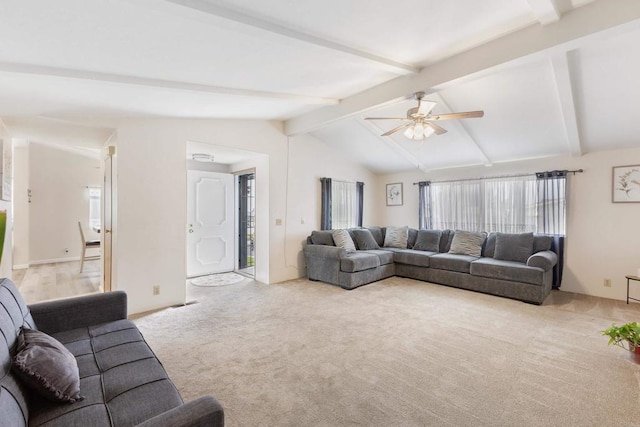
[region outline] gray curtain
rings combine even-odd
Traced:
[[[364,182],[356,182],[357,207],[357,226],[362,228],[363,220],[363,204]]]
[[[431,229],[431,223],[430,200],[430,193],[429,191],[430,181],[423,181],[418,183],[419,195],[419,229]]]
[[[332,208],[332,182],[331,178],[325,178],[320,178],[321,184],[321,230],[331,230],[332,226],[331,216]]]
[[[561,284],[564,261],[564,243],[566,231],[566,223],[568,192],[567,179],[568,170],[557,170],[553,171],[541,172],[536,173],[538,196],[538,232],[553,236],[553,248],[558,256],[558,262],[554,269],[554,275],[553,288],[559,288]]]

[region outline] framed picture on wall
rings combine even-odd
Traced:
[[[619,166],[613,167],[612,190],[612,203],[640,203],[640,165],[630,165],[628,166]]]
[[[392,183],[386,185],[386,206],[399,206],[403,205],[403,183]]]

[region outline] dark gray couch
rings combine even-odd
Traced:
[[[224,426],[223,408],[213,396],[206,396],[185,404],[163,367],[145,341],[133,322],[127,320],[127,301],[125,292],[115,292],[87,296],[26,306],[14,284],[9,279],[0,279],[0,331],[3,336],[0,346],[0,427],[42,426]],[[85,398],[77,403],[54,403],[40,397],[22,384],[11,369],[12,358],[15,354],[17,338],[22,326],[39,330],[56,338],[75,356],[80,372],[80,392]]]
[[[551,236],[535,235],[533,253],[525,262],[507,261],[494,258],[495,242],[496,233],[490,233],[484,243],[482,257],[448,254],[454,232],[450,230],[443,230],[438,253],[411,249],[417,230],[410,230],[408,248],[387,248],[382,246],[384,239],[375,237],[381,247],[379,250],[358,250],[353,253],[348,253],[343,249],[332,245],[326,234],[322,236],[318,234],[309,236],[304,251],[308,276],[310,280],[320,281],[340,286],[345,289],[353,289],[394,275],[506,297],[537,304],[541,304],[552,289],[554,277],[554,268],[558,261],[558,256],[553,250]],[[380,227],[375,227],[371,229],[373,236]]]

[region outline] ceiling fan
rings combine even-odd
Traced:
[[[418,102],[418,106],[408,110],[406,118],[402,117],[368,117],[364,120],[400,120],[406,122],[382,134],[381,136],[388,136],[404,129],[404,134],[407,138],[415,140],[422,140],[434,134],[439,135],[446,133],[448,131],[434,122],[444,120],[483,117],[485,111],[475,111],[433,115],[431,113],[437,102],[423,100],[425,92],[417,92],[413,95]]]

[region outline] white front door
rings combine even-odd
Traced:
[[[187,170],[187,188],[187,277],[232,271],[234,267],[235,242],[234,235],[235,226],[234,221],[234,194],[233,175],[215,172],[197,171]]]

